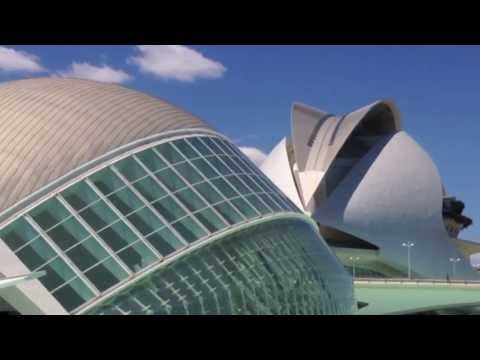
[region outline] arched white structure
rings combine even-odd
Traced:
[[[364,270],[389,276],[400,276],[407,273],[407,249],[401,243],[411,242],[415,244],[411,251],[411,263],[414,276],[429,278],[444,278],[451,275],[452,266],[449,259],[453,257],[462,259],[456,266],[455,276],[465,279],[478,279],[477,272],[471,267],[468,257],[476,249],[472,246],[459,247],[459,240],[452,238],[446,229],[442,213],[444,194],[441,178],[435,165],[428,154],[406,133],[402,131],[398,108],[392,100],[382,100],[342,116],[337,116],[300,104],[294,104],[292,110],[292,137],[281,141],[260,167],[296,204],[301,203],[305,212],[311,215],[319,224],[324,237],[330,237],[337,254],[346,265],[352,265],[350,258],[355,259]]]

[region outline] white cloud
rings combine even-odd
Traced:
[[[79,63],[73,62],[68,70],[60,72],[56,75],[63,77],[68,77],[86,79],[93,80],[101,82],[110,83],[123,83],[131,79],[131,76],[122,70],[113,68],[106,65],[100,66],[95,66],[90,64],[86,62]]]
[[[141,72],[152,74],[157,77],[164,79],[173,79],[184,82],[191,82],[198,78],[220,78],[226,70],[225,66],[218,62],[207,58],[197,51],[185,46],[175,45],[144,45],[136,47],[141,53],[137,56],[133,56],[127,59],[127,62],[138,66]]]
[[[260,166],[267,156],[263,151],[257,148],[253,147],[239,147],[240,150],[248,157],[258,166]]]
[[[18,71],[29,72],[39,72],[46,71],[40,64],[38,58],[34,55],[26,52],[20,51],[10,48],[4,47],[0,47],[0,70],[8,72]]]
[[[234,143],[237,144],[245,143],[247,141],[255,140],[259,138],[258,134],[250,134],[234,139],[233,140]]]

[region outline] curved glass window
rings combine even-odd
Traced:
[[[129,155],[92,174],[39,205],[22,217],[0,230],[0,237],[30,270],[47,269],[47,275],[39,279],[67,310],[71,311],[127,280],[148,267],[198,241],[203,240],[218,232],[246,221],[278,212],[299,211],[243,154],[227,141],[214,136],[197,135],[165,142]]]
[[[190,254],[156,271],[89,310],[88,314],[345,314],[351,313],[353,304],[352,282],[350,277],[339,262],[334,260],[328,248],[320,241],[310,225],[301,220],[283,219],[259,224],[225,237]]]

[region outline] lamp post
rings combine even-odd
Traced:
[[[353,280],[355,280],[355,265],[356,261],[357,261],[361,258],[357,256],[358,257],[349,257],[349,260],[352,261],[353,275],[352,273],[353,277]]]
[[[455,275],[455,266],[457,262],[461,261],[461,259],[457,257],[458,258],[450,258],[449,260],[452,264],[452,279],[454,279]]]
[[[408,279],[411,279],[411,260],[410,255],[411,249],[414,245],[414,243],[410,242],[405,242],[407,243],[402,243],[403,248],[404,247],[407,247],[407,251],[408,267]]]

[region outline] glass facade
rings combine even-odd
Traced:
[[[132,154],[74,184],[33,209],[1,230],[0,237],[31,271],[47,270],[47,274],[39,280],[67,311],[71,312],[101,296],[106,291],[125,282],[147,268],[183,250],[191,244],[207,239],[218,232],[269,214],[300,211],[236,147],[220,137],[201,135],[172,140]]]
[[[265,314],[351,314],[353,303],[351,279],[340,263],[333,258],[326,245],[320,241],[309,223],[296,219],[277,219],[267,221],[225,236],[194,251],[150,274],[86,312],[92,314],[250,314],[256,315]]]

